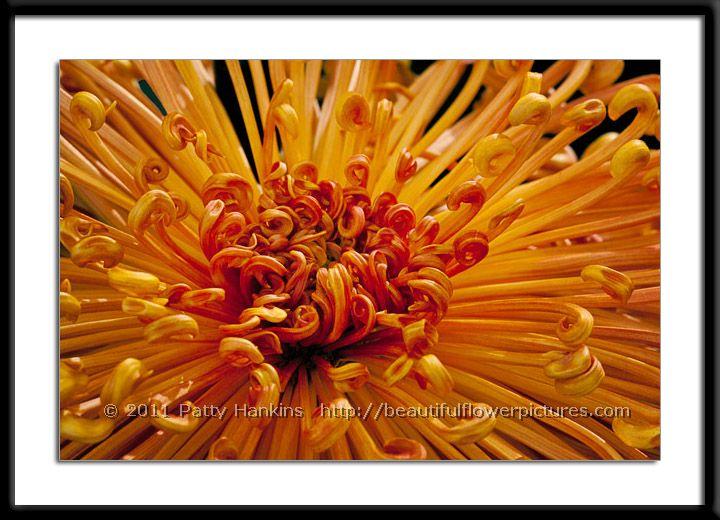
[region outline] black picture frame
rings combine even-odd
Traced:
[[[3,119],[7,121],[8,139],[3,141],[7,160],[6,192],[9,196],[7,207],[9,213],[7,235],[10,239],[8,322],[6,328],[9,332],[8,353],[9,447],[9,510],[33,510],[78,509],[112,510],[133,509],[181,509],[190,511],[208,508],[204,506],[135,506],[123,504],[96,506],[17,506],[14,501],[14,468],[17,463],[14,442],[14,351],[15,343],[14,316],[14,298],[16,287],[14,276],[14,175],[13,136],[16,113],[14,103],[14,24],[16,16],[47,16],[60,17],[68,15],[167,16],[239,15],[244,16],[275,15],[281,7],[283,15],[364,16],[511,16],[520,13],[525,16],[617,16],[660,17],[692,15],[702,17],[704,86],[704,153],[703,204],[704,234],[702,275],[703,339],[704,436],[702,440],[702,506],[616,506],[605,504],[581,506],[415,506],[411,505],[387,507],[367,505],[323,506],[327,510],[419,509],[430,511],[441,509],[576,511],[649,511],[666,510],[720,517],[720,490],[716,478],[720,456],[717,450],[718,431],[717,396],[720,386],[714,375],[718,372],[718,358],[715,353],[716,337],[715,323],[720,319],[714,305],[718,287],[715,275],[716,256],[715,225],[720,213],[715,203],[720,197],[714,178],[716,170],[716,151],[720,146],[716,132],[718,109],[716,102],[717,82],[717,36],[719,0],[692,0],[684,2],[634,0],[630,4],[619,0],[580,2],[558,0],[530,3],[526,0],[487,1],[471,0],[451,0],[435,4],[419,0],[368,0],[361,2],[346,0],[341,7],[328,0],[317,0],[300,4],[283,0],[205,0],[200,3],[178,0],[107,0],[103,2],[88,0],[9,0],[5,5],[7,37],[7,102],[3,106]],[[310,510],[316,506],[210,506],[213,510],[265,508]]]

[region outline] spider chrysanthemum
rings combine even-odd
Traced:
[[[526,60],[437,61],[416,76],[405,61],[227,61],[242,120],[232,122],[215,88],[213,64],[201,61],[77,61],[61,62],[60,123],[60,455],[62,459],[650,459],[659,457],[659,150],[650,150],[642,137],[659,137],[659,76],[651,75],[619,82],[623,61],[559,60],[540,73]],[[637,112],[623,131],[601,134],[578,157],[571,145],[608,118],[615,120],[631,110]]]

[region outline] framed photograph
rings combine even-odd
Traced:
[[[14,322],[12,347],[13,477],[10,506],[353,506],[674,506],[715,513],[712,318],[705,319],[705,288],[712,286],[713,219],[702,212],[713,193],[714,5],[671,9],[659,16],[552,8],[539,17],[506,16],[506,12],[437,13],[431,8],[416,17],[351,17],[324,7],[300,17],[247,16],[234,7],[212,13],[186,7],[179,17],[79,7],[55,17],[23,5],[12,7],[14,162]]]

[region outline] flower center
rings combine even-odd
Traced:
[[[253,356],[273,365],[287,377],[300,365],[333,369],[342,364],[341,350],[362,348],[418,359],[438,340],[434,327],[444,316],[453,290],[449,276],[477,263],[487,252],[487,236],[477,232],[454,236],[465,224],[450,219],[449,228],[440,234],[440,223],[430,215],[417,222],[414,211],[388,190],[373,197],[367,185],[371,162],[363,154],[351,157],[345,170],[346,183],[333,180],[317,181],[317,168],[311,163],[300,163],[289,173],[284,162],[275,163],[262,182],[263,191],[255,204],[250,184],[236,174],[214,174],[201,190],[206,212],[200,224],[201,247],[210,264],[213,286],[224,291],[224,300],[217,308],[232,317],[219,327],[225,341],[227,358],[236,365],[254,362],[237,338],[249,341],[258,349]],[[470,212],[458,211],[463,222],[473,217],[485,198],[479,183],[470,180],[453,193],[448,203],[452,211],[471,206]],[[411,167],[407,153],[403,154],[397,167],[405,172]]]

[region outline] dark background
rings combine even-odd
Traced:
[[[254,168],[252,156],[249,152],[250,148],[244,129],[242,117],[232,84],[225,63],[218,60],[215,64],[216,83],[217,91],[232,121],[243,147],[247,151],[248,159]],[[635,118],[635,114],[632,110],[614,122],[607,118],[602,124],[587,133],[571,145],[579,157],[586,147],[599,136],[610,131],[621,131]],[[623,73],[617,82],[643,75],[660,73],[660,60],[626,60]],[[469,67],[445,103],[440,109],[429,126],[442,114],[462,88],[470,71]],[[420,73],[433,63],[433,60],[415,60],[411,62],[411,67],[414,72]],[[241,66],[252,99],[254,99],[254,93],[247,62],[241,61]],[[531,70],[541,72],[554,62],[549,60],[536,60]],[[651,149],[659,149],[659,143],[653,136],[642,137]],[[269,82],[269,74],[266,61],[264,62],[266,75]],[[264,122],[258,121],[258,125],[261,129]],[[574,97],[579,97],[583,95],[578,91]],[[471,111],[471,104],[467,111]],[[272,91],[268,84],[268,90]],[[255,105],[255,112],[258,112]]]

